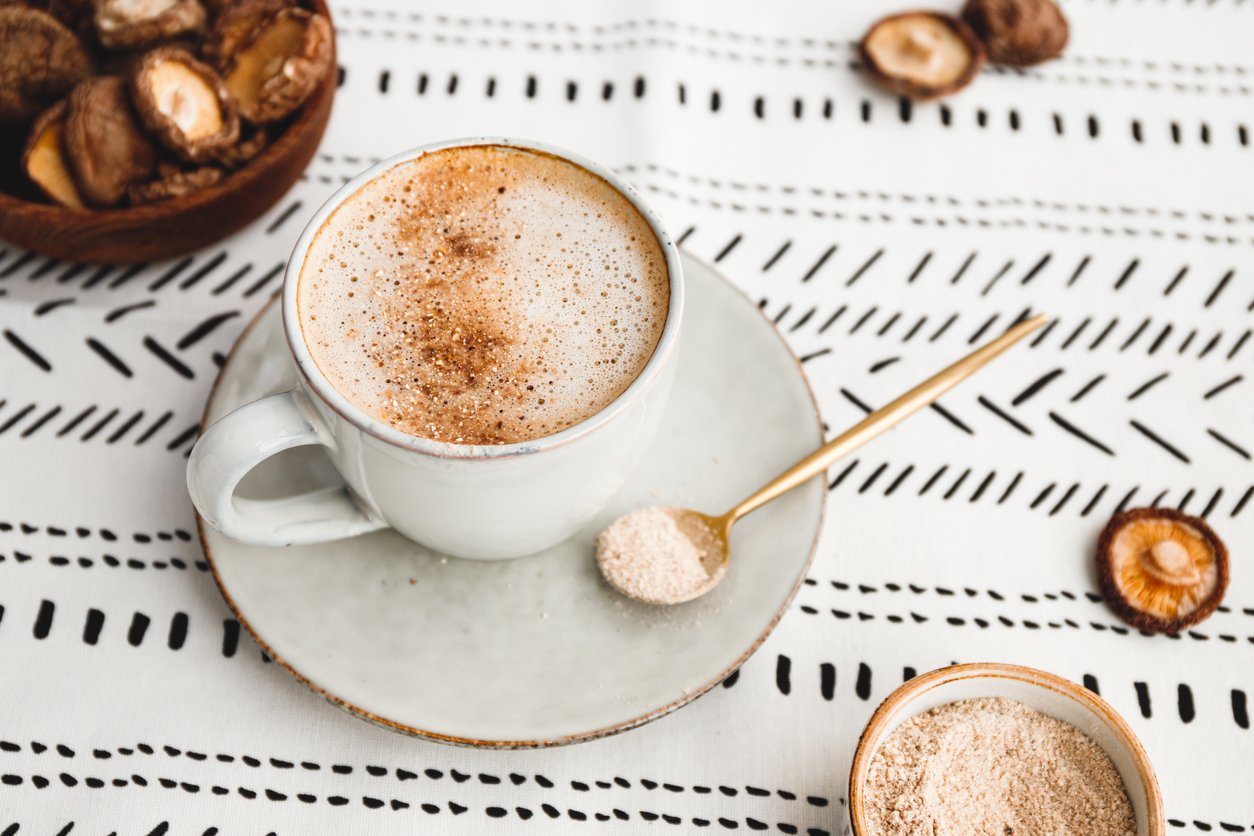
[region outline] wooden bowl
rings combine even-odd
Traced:
[[[121,209],[82,210],[31,201],[0,192],[0,238],[32,251],[61,260],[109,263],[125,263],[168,259],[208,246],[245,226],[266,212],[297,180],[318,148],[329,118],[337,84],[337,66],[333,44],[331,67],[323,81],[282,133],[260,155],[213,187],[182,197]],[[310,0],[309,8],[331,19],[325,0]]]
[[[848,810],[852,836],[874,836],[867,822],[867,773],[873,756],[885,739],[906,719],[939,706],[961,700],[986,697],[1006,697],[1077,727],[1105,751],[1121,776],[1135,815],[1137,836],[1164,836],[1166,823],[1158,781],[1146,753],[1128,725],[1111,706],[1094,693],[1052,673],[1026,667],[992,663],[970,663],[942,668],[909,680],[889,695],[874,713],[863,732],[856,750],[849,779]]]

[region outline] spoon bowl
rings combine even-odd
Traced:
[[[617,591],[644,604],[669,605],[684,603],[705,595],[723,579],[730,563],[730,528],[742,517],[825,471],[829,465],[865,444],[914,413],[927,406],[1047,321],[1042,314],[1012,325],[1006,332],[895,399],[800,461],[721,516],[711,516],[690,509],[650,507],[636,510],[614,521],[597,540],[597,562],[605,578]]]

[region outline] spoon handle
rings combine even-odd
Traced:
[[[728,524],[825,471],[832,463],[865,444],[914,413],[936,401],[942,395],[1046,322],[1047,318],[1043,313],[1010,328],[1004,333],[881,408],[869,414],[866,418],[803,459],[750,496],[726,514],[724,518]]]

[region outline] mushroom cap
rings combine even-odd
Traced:
[[[265,0],[242,5],[235,16],[223,16],[210,39],[207,51],[222,68],[225,85],[237,105],[240,116],[252,124],[266,124],[286,118],[305,102],[331,68],[334,33],[327,18],[298,7],[284,7],[276,11],[269,10]],[[242,20],[252,21],[246,36],[241,34]]]
[[[148,179],[155,169],[157,160],[156,147],[142,129],[128,99],[124,80],[117,76],[99,76],[80,83],[70,94],[65,125],[64,148],[81,195],[88,204],[100,207],[114,206],[125,196],[129,185]]]
[[[982,40],[993,63],[1019,67],[1034,65],[1056,57],[1062,53],[1069,39],[1069,23],[1054,0],[968,0],[962,12],[962,18]]]
[[[203,30],[207,20],[206,10],[198,0],[96,0],[95,27],[100,44],[109,49],[127,49],[151,46],[185,34]]]
[[[90,73],[91,63],[78,37],[50,14],[23,5],[0,6],[0,124],[26,122],[61,98]]]
[[[1131,625],[1146,632],[1173,633],[1206,619],[1221,602],[1229,580],[1227,548],[1205,521],[1172,509],[1138,508],[1114,515],[1099,536],[1096,556],[1097,574],[1103,596],[1114,612]]]
[[[970,83],[983,65],[986,51],[976,34],[961,19],[933,11],[912,11],[892,15],[879,20],[867,31],[859,46],[863,67],[871,78],[895,93],[915,99],[928,100],[954,93]]]
[[[234,103],[217,73],[182,49],[163,47],[151,51],[144,56],[131,80],[130,95],[141,120],[154,137],[184,160],[195,163],[210,159],[214,152],[234,145],[239,136],[239,122]]]

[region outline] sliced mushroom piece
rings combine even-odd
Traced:
[[[102,207],[115,206],[125,195],[130,185],[150,179],[157,163],[157,148],[144,132],[131,107],[124,80],[117,76],[102,76],[82,82],[69,96],[65,126],[64,148],[78,188],[86,203]]]
[[[325,17],[297,8],[288,8],[272,16],[253,37],[231,56],[229,69],[225,75],[226,87],[236,101],[241,116],[254,124],[263,124],[279,120],[294,112],[314,91],[330,69],[333,50],[331,25]]]
[[[1137,629],[1158,633],[1173,633],[1204,620],[1219,606],[1226,590],[1229,576],[1227,548],[1205,521],[1172,509],[1138,508],[1113,516],[1099,537],[1096,559],[1099,582],[1103,596],[1114,612]]]
[[[56,203],[81,210],[85,206],[67,162],[63,144],[65,124],[66,103],[62,101],[40,115],[34,123],[22,160],[22,167],[29,180],[37,186],[43,194]]]
[[[23,6],[2,6],[0,10],[0,124],[20,123],[29,120],[64,96],[78,83],[90,74],[91,63],[79,39],[52,16],[41,11]]]
[[[161,143],[187,162],[202,162],[212,157],[215,152],[235,144],[239,136],[239,122],[233,101],[216,72],[184,50],[173,48],[158,48],[145,55],[132,78],[131,97],[142,122]]]
[[[95,24],[98,38],[103,46],[109,49],[130,49],[155,45],[182,35],[203,30],[207,21],[207,12],[198,0],[96,0]]]
[[[984,62],[985,51],[975,33],[959,19],[944,14],[925,11],[916,11],[889,16],[875,23],[861,41],[860,50],[864,68],[870,77],[894,93],[915,99],[928,100],[951,94],[966,86],[976,75]]]
[[[1058,57],[1064,49],[1069,39],[1068,21],[1054,0],[968,0],[961,16],[984,43],[990,60],[994,63],[1013,66],[1030,66]]]
[[[202,190],[221,182],[225,175],[221,169],[213,167],[202,167],[192,170],[167,173],[158,180],[131,186],[128,191],[131,202],[138,205],[188,195]]]

